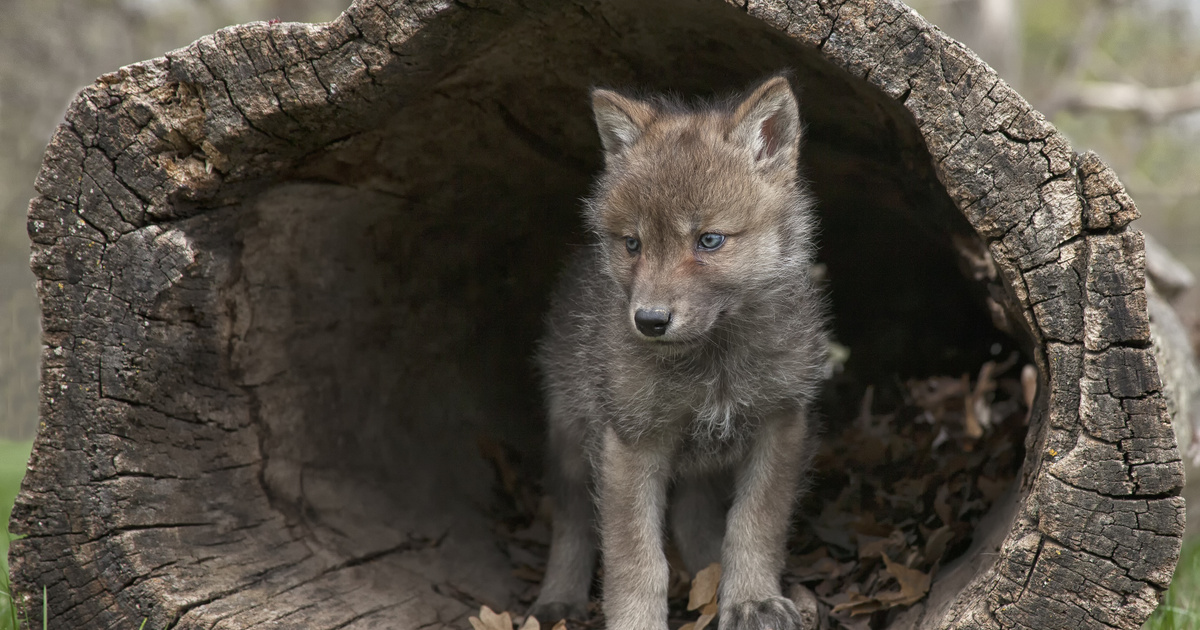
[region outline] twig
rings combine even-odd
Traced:
[[[1166,119],[1200,110],[1200,82],[1175,87],[1153,88],[1134,83],[1094,82],[1077,83],[1072,90],[1062,97],[1062,107],[1074,111],[1105,111],[1133,113],[1142,116],[1152,122],[1160,122]]]

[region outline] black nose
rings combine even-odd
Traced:
[[[637,328],[642,334],[648,337],[658,337],[664,335],[671,320],[671,312],[663,308],[653,308],[651,309],[638,309],[634,315],[634,321]]]

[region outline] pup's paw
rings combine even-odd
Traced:
[[[772,597],[764,600],[743,602],[723,607],[720,617],[719,630],[806,630],[801,615],[794,602],[784,597]]]
[[[563,619],[586,621],[588,618],[586,602],[546,602],[536,601],[527,614],[537,618],[540,622],[549,626]]]

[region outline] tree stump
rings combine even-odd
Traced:
[[[937,575],[929,595],[892,628],[1137,628],[1171,580],[1183,529],[1180,462],[1149,343],[1141,235],[1129,225],[1138,212],[1109,168],[1093,155],[1082,155],[973,53],[891,0],[802,1],[470,0],[359,0],[336,21],[319,25],[258,23],[225,29],[165,56],[108,73],[78,95],[48,148],[28,220],[45,330],[40,433],[14,516],[13,579],[36,626],[44,586],[52,626],[85,628],[275,628],[460,627],[479,603],[507,607],[521,588],[485,514],[498,480],[479,448],[538,470],[542,407],[529,362],[550,285],[569,245],[583,241],[576,209],[601,161],[585,95],[589,85],[631,86],[704,95],[739,88],[782,67],[794,70],[806,119],[805,170],[817,195],[837,334],[865,373],[958,373],[997,343],[1014,343],[1037,365],[1040,381],[1018,486],[977,532],[971,550]]]

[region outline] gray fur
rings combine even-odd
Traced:
[[[639,100],[603,90],[593,92],[593,104],[606,151],[606,168],[585,208],[594,241],[573,260],[556,293],[538,356],[547,395],[555,518],[550,565],[533,613],[551,623],[562,610],[580,611],[586,602],[593,562],[592,509],[581,501],[593,490],[605,573],[604,610],[610,629],[666,630],[668,567],[662,547],[670,489],[675,486],[672,522],[678,544],[692,572],[719,556],[724,568],[720,594],[722,628],[791,630],[799,627],[799,613],[779,591],[786,533],[811,450],[806,412],[818,388],[825,355],[824,306],[811,278],[814,224],[806,191],[796,175],[801,128],[796,101],[785,78],[774,77],[728,105],[691,109],[661,99]],[[662,337],[639,334],[632,317],[639,308],[669,309],[673,320]],[[700,249],[697,238],[706,233],[725,234],[724,244],[717,250]],[[627,247],[629,237],[636,237],[640,250]]]

